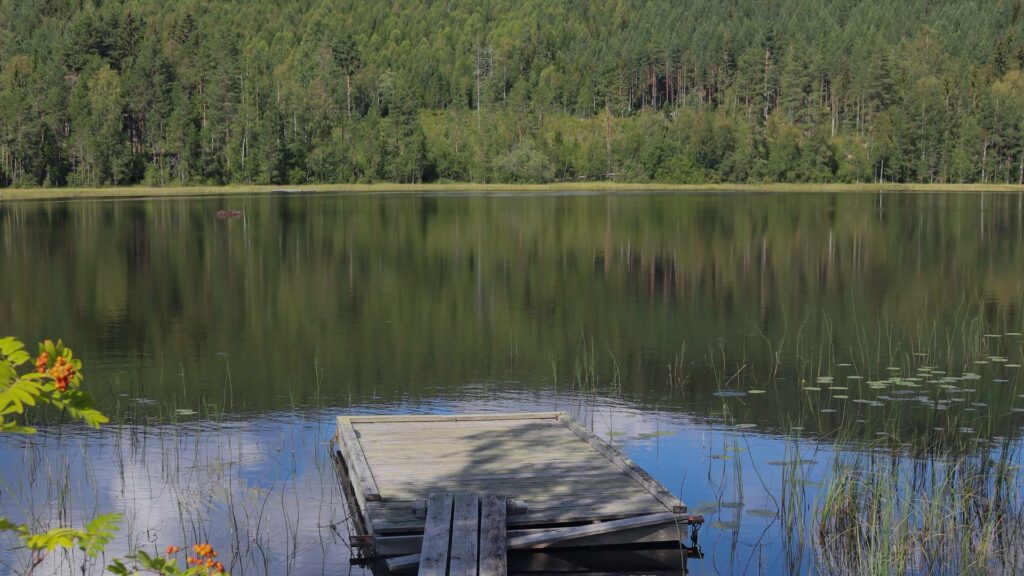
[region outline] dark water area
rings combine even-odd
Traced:
[[[810,533],[796,546],[778,514],[792,463],[808,462],[800,472],[810,511],[835,455],[877,449],[881,441],[909,467],[922,450],[958,451],[967,455],[1019,446],[1024,339],[1024,212],[1019,194],[637,194],[551,195],[281,195],[0,204],[0,333],[32,341],[61,337],[85,362],[86,384],[116,423],[94,433],[47,420],[36,438],[0,438],[0,461],[4,466],[1,515],[61,519],[80,524],[98,512],[123,511],[129,518],[113,551],[210,539],[234,557],[233,573],[349,573],[344,506],[327,454],[335,416],[345,413],[453,412],[566,410],[625,451],[709,520],[701,541],[708,556],[691,573],[774,574],[825,572]],[[0,570],[17,571],[24,560],[16,550],[0,552]],[[53,476],[66,477],[69,496],[53,503]],[[218,210],[241,210],[239,217],[217,218]],[[70,560],[52,569],[76,574]]]

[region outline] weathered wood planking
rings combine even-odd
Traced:
[[[566,414],[562,412],[525,412],[523,413],[496,413],[460,414],[382,415],[370,415],[348,416],[347,418],[354,423],[362,423],[385,424],[399,422],[440,422],[446,424],[454,422],[479,422],[492,423],[507,420],[521,421],[532,420],[546,420],[557,419]]]
[[[566,416],[563,420],[567,427],[614,463],[620,466],[622,470],[650,493],[670,510],[676,513],[685,513],[688,509],[678,499],[645,471],[612,446],[604,442]]]
[[[447,574],[451,576],[507,576],[507,551],[505,523],[507,512],[506,498],[490,494],[457,493],[453,494],[432,494],[427,503],[427,522],[420,552],[386,560],[389,572],[403,571],[419,565],[419,575],[436,575],[443,565],[447,563]],[[450,529],[447,533],[441,533],[440,526],[448,525]],[[442,516],[447,519],[447,523],[438,520]]]
[[[674,514],[666,512],[654,514],[579,526],[575,526],[551,531],[515,537],[508,541],[507,545],[509,549],[535,548],[545,548],[589,537],[597,536],[624,530],[652,526],[674,521]]]
[[[451,534],[453,502],[453,495],[445,493],[430,495],[427,511],[422,550],[420,556],[419,576],[446,576]]]
[[[603,534],[590,534],[576,538],[568,534],[560,534],[556,541],[540,545],[530,544],[521,548],[510,544],[507,550],[528,549],[554,549],[581,546],[580,541],[585,540],[585,546],[615,546],[672,542],[676,542],[686,536],[686,527],[677,523],[678,519],[674,514],[664,523],[629,527],[620,525],[613,525],[611,530]],[[418,554],[422,546],[422,534],[405,534],[403,535],[383,535],[375,539],[375,549],[378,555],[388,557]],[[550,528],[507,529],[506,537],[509,542],[518,537],[540,534],[549,534],[562,531],[564,527],[554,529]],[[606,522],[594,522],[581,526],[604,526],[618,520],[610,520]],[[624,520],[630,520],[643,517],[631,517]]]
[[[423,535],[425,520],[413,509],[413,502],[437,493],[468,492],[495,494],[524,501],[530,509],[524,514],[507,517],[509,529],[530,530],[542,528],[685,512],[685,507],[678,499],[620,452],[581,427],[563,413],[500,414],[379,416],[356,416],[339,418],[339,443],[359,499],[360,510],[375,537],[398,539]],[[653,527],[644,534],[657,534],[661,528]]]
[[[450,551],[450,562],[449,575],[454,576],[476,576],[478,559],[480,509],[479,508],[479,496],[475,493],[457,493],[454,498],[454,506],[452,530],[452,539]]]
[[[506,527],[507,509],[506,498],[490,494],[486,494],[481,497],[480,515],[481,513],[479,552],[479,576],[507,576],[507,531]]]
[[[368,501],[380,500],[380,495],[365,457],[364,452],[350,421],[342,417],[338,419],[337,436],[344,450],[350,473],[354,481],[359,483],[360,491],[356,494],[362,494],[363,498]]]

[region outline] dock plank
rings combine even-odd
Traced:
[[[505,421],[490,427],[481,423],[454,423],[447,426],[442,423],[431,423],[427,425],[415,424],[405,425],[397,424],[382,426],[367,424],[355,424],[361,437],[383,441],[403,439],[413,441],[423,438],[455,437],[468,437],[500,436],[502,432],[514,431],[533,437],[555,437],[564,435],[566,428],[556,420],[547,421],[520,423],[513,421]]]
[[[512,428],[542,432],[546,430],[558,430],[562,427],[557,418],[539,420],[515,420],[511,419],[492,421],[474,421],[438,420],[423,422],[372,422],[366,421],[354,424],[367,433],[376,434],[403,432],[410,430],[436,434],[449,434],[468,433],[492,430],[500,430]]]
[[[445,576],[447,572],[452,521],[453,497],[450,493],[437,493],[430,496],[424,533],[423,547],[421,551],[419,565],[419,576]]]
[[[652,499],[645,493],[635,493],[616,498],[610,498],[604,495],[597,495],[590,497],[583,495],[574,495],[557,496],[526,503],[528,507],[526,514],[540,514],[551,509],[574,509],[582,511],[614,510],[627,509],[631,506],[645,507],[649,504],[659,511],[670,511],[661,503]],[[417,500],[387,500],[368,503],[368,509],[383,516],[395,518],[416,517],[413,505]]]
[[[507,538],[506,517],[507,507],[505,498],[491,494],[486,494],[481,499],[481,511],[479,557],[479,576],[507,576]]]
[[[458,470],[443,470],[436,467],[416,468],[414,472],[406,474],[395,473],[381,477],[381,486],[397,483],[424,482],[442,480],[458,481],[489,480],[524,480],[547,481],[560,478],[569,479],[595,478],[613,476],[626,478],[617,467],[597,463],[592,467],[575,465],[568,466],[555,463],[545,466],[531,463],[519,466],[514,469],[482,471]]]
[[[455,439],[445,438],[440,440],[418,441],[411,441],[407,443],[383,443],[363,436],[360,440],[365,450],[372,450],[374,454],[397,455],[413,453],[424,454],[439,454],[441,458],[445,454],[471,454],[492,453],[508,454],[518,452],[528,452],[532,449],[534,453],[543,453],[593,456],[597,451],[590,447],[568,438],[534,439],[496,442],[490,439],[477,440],[470,438]]]
[[[668,512],[662,504],[651,499],[636,498],[623,501],[598,502],[582,505],[570,500],[542,504],[530,508],[526,513],[507,517],[507,525],[511,527],[523,527],[561,523],[612,519]],[[378,533],[415,532],[423,529],[424,520],[412,512],[412,502],[385,502],[383,503],[371,503],[369,511],[375,519],[374,527]]]
[[[431,480],[427,479],[419,479],[402,482],[390,482],[379,487],[383,500],[404,500],[422,498],[422,494],[437,491],[446,491],[455,492],[461,490],[480,492],[489,492],[506,495],[533,496],[549,495],[562,496],[581,494],[630,493],[641,492],[643,489],[621,478],[612,476],[594,476],[590,482],[587,477],[565,478],[554,477],[538,478],[454,480],[444,479]]]
[[[545,548],[558,545],[567,541],[576,540],[581,538],[608,534],[613,532],[673,522],[677,516],[667,512],[604,522],[521,536],[508,540],[508,547],[513,549],[528,548]]]
[[[349,464],[351,473],[358,482],[360,490],[357,494],[362,493],[363,497],[368,501],[380,500],[379,492],[363,449],[350,422],[344,417],[339,417],[337,425],[338,437],[345,450],[345,455]]]
[[[528,507],[540,507],[560,503],[573,504],[579,506],[598,501],[627,501],[644,503],[650,500],[649,494],[641,489],[634,487],[625,487],[621,489],[611,488],[588,490],[584,493],[577,491],[550,491],[539,488],[531,490],[524,490],[513,487],[503,490],[480,484],[483,488],[473,491],[480,492],[489,492],[506,496],[525,502]],[[413,503],[421,501],[422,490],[409,490],[400,492],[385,491],[385,496],[382,500],[391,503],[408,502],[411,508]],[[461,485],[459,490],[471,490],[471,485]],[[459,491],[451,490],[437,489],[436,491]],[[431,487],[431,491],[435,491],[435,487]]]
[[[677,513],[684,513],[688,510],[684,504],[645,471],[614,447],[604,442],[591,432],[587,430],[566,415],[559,418],[565,425],[611,461],[619,465],[625,473],[646,489],[670,510]]]
[[[500,413],[463,414],[379,415],[362,415],[349,417],[353,423],[366,423],[375,424],[399,422],[471,422],[476,421],[493,422],[505,420],[554,420],[565,413],[561,412],[540,412]]]
[[[477,493],[457,493],[454,497],[454,505],[449,572],[450,576],[476,576],[478,561],[479,528],[480,516],[479,499]]]

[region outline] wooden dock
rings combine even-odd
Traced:
[[[502,535],[508,550],[518,550],[663,542],[679,543],[687,525],[702,522],[702,518],[688,515],[684,504],[628,458],[560,412],[549,413],[338,417],[336,438],[344,488],[354,510],[355,532],[351,542],[364,558],[406,557],[391,562],[391,570],[409,569],[419,563],[422,546],[426,560],[424,533],[429,524],[428,510],[437,509],[438,498],[452,498],[452,494],[471,494],[482,502],[495,496],[509,502],[509,514],[504,519],[508,532]]]

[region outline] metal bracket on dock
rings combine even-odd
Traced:
[[[702,559],[704,556],[699,544],[699,530],[704,522],[703,516],[692,517],[696,521],[688,522],[691,527],[690,536],[690,546],[685,547],[686,552],[685,559]],[[685,560],[684,563],[684,571],[688,572],[685,567]]]
[[[374,543],[374,537],[369,535],[350,535],[350,546],[354,548],[372,547]]]

